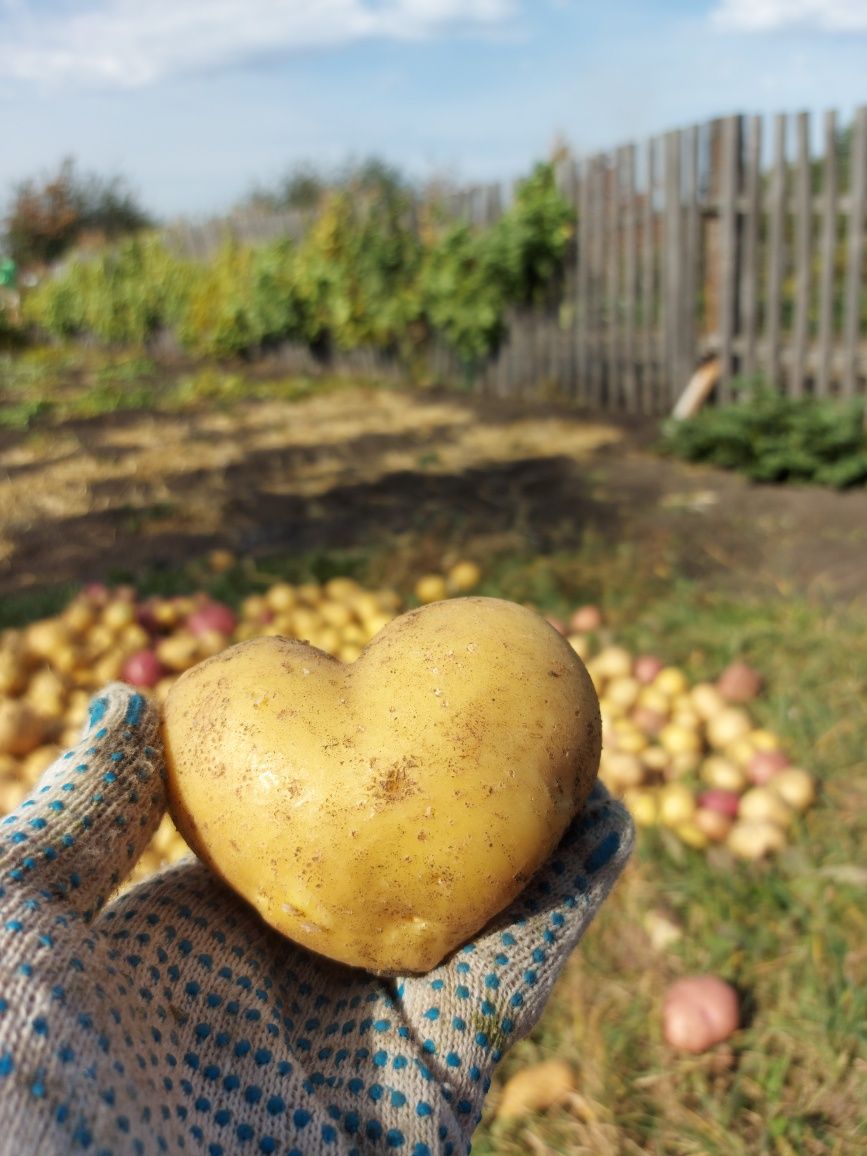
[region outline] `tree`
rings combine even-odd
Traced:
[[[4,224],[5,246],[10,256],[21,266],[49,263],[58,259],[86,234],[95,233],[110,240],[134,232],[152,225],[151,218],[138,204],[134,195],[119,176],[104,178],[93,174],[79,175],[73,158],[65,158],[55,174],[44,178],[24,180],[15,186]]]

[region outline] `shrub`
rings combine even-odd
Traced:
[[[105,344],[141,345],[162,327],[174,327],[182,315],[194,276],[192,267],[172,256],[155,234],[145,234],[123,240],[117,244],[71,260],[65,270],[46,279],[24,299],[24,317],[39,329],[51,335],[64,338],[84,334],[93,336]]]
[[[667,423],[663,431],[662,451],[690,460],[736,470],[759,482],[811,482],[841,488],[867,484],[867,432],[864,401],[859,399],[846,403],[830,399],[790,398],[759,385],[744,401],[725,408],[704,410],[691,420]]]
[[[220,357],[245,355],[284,339],[303,341],[315,349],[366,347],[396,353],[408,361],[438,332],[470,368],[493,352],[503,336],[507,306],[535,304],[557,282],[572,229],[572,211],[557,191],[551,165],[540,165],[519,187],[515,202],[494,226],[482,230],[451,221],[436,221],[392,171],[372,162],[327,194],[317,217],[298,246],[286,240],[254,248],[232,239],[207,264],[197,265],[174,258],[154,234],[142,234],[91,254],[80,254],[28,296],[25,315],[41,331],[60,338],[88,334],[107,344],[140,344],[161,328],[169,326],[192,353]]]
[[[293,248],[287,240],[255,249],[231,240],[224,245],[210,264],[196,269],[177,327],[178,335],[185,346],[197,354],[221,357],[243,354],[281,339],[300,335],[301,315],[292,277]]]

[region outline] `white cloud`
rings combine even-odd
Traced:
[[[143,0],[97,0],[87,11],[59,12],[52,17],[42,6],[38,16],[19,0],[0,0],[0,76],[54,83],[83,82],[137,88],[168,75],[198,71],[241,62],[267,54],[336,46],[371,38],[420,40],[448,33],[501,28],[515,12],[515,0]]]
[[[867,0],[721,0],[713,14],[713,21],[721,27],[747,31],[763,31],[790,28],[810,28],[835,32],[867,32]]]

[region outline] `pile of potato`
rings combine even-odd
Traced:
[[[396,590],[368,590],[352,579],[339,576],[323,584],[278,582],[245,599],[237,611],[203,593],[179,597],[140,597],[132,587],[87,586],[56,616],[0,633],[0,815],[14,809],[54,758],[77,740],[92,692],[119,678],[163,699],[179,673],[236,642],[266,634],[299,637],[347,662],[354,660],[369,640],[405,606]],[[777,735],[755,725],[744,705],[760,691],[756,674],[738,663],[716,682],[690,686],[683,672],[650,656],[634,656],[621,646],[595,642],[605,635],[598,609],[582,606],[566,624],[554,621],[587,665],[601,700],[604,742],[600,776],[609,788],[626,799],[638,824],[666,826],[688,846],[698,849],[723,842],[735,855],[752,860],[782,849],[796,816],[811,805],[816,791],[810,774],[790,766]],[[430,602],[472,590],[482,578],[477,564],[461,560],[446,573],[420,577],[414,592],[417,602]],[[136,870],[139,878],[187,851],[167,817]]]
[[[791,764],[776,733],[755,724],[745,706],[761,692],[761,679],[746,663],[734,662],[715,681],[690,685],[683,671],[651,655],[634,656],[622,646],[610,644],[592,653],[587,633],[574,629],[596,610],[582,607],[573,616],[569,641],[585,661],[600,697],[604,743],[599,776],[612,792],[624,798],[638,826],[659,826],[669,829],[685,844],[701,851],[712,844],[723,844],[740,859],[759,859],[781,850],[798,815],[806,811],[815,800],[815,782],[808,772]]]

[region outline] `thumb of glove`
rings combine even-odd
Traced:
[[[50,766],[32,793],[0,825],[0,908],[7,924],[20,922],[11,909],[25,902],[30,911],[39,900],[63,899],[64,914],[90,922],[129,871],[154,833],[166,806],[158,708],[126,685],[113,683],[91,701],[88,724],[80,741]]]

